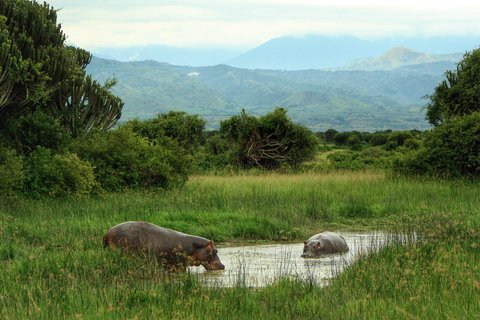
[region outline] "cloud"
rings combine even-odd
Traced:
[[[196,1],[190,0],[166,1],[140,0],[105,1],[89,0],[55,0],[48,2],[57,8],[63,8],[58,12],[59,20],[70,42],[88,49],[103,46],[125,46],[155,44],[164,44],[178,46],[254,46],[274,37],[285,35],[320,34],[330,35],[341,34],[348,34],[364,37],[423,35],[460,34],[480,34],[480,3],[474,1],[462,0],[451,2],[418,1],[406,0],[394,3],[375,0],[251,0]]]

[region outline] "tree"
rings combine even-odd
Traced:
[[[315,135],[309,130],[302,126],[294,124],[291,121],[286,115],[286,110],[281,108],[277,108],[272,112],[267,114],[259,118],[248,115],[243,109],[241,114],[221,122],[220,129],[221,135],[228,140],[235,150],[236,160],[239,165],[243,167],[257,167],[269,169],[276,168],[284,164],[295,166],[312,157],[316,149],[317,143]]]
[[[325,131],[324,135],[325,141],[329,143],[333,143],[334,142],[334,138],[338,131],[334,129],[329,129]]]
[[[429,96],[430,102],[427,106],[427,120],[435,126],[441,125],[454,117],[469,114],[476,111],[480,111],[480,48],[464,54],[463,60],[458,63],[456,70],[445,72],[446,79],[441,82],[435,89],[434,95]]]
[[[417,174],[425,174],[437,176],[452,177],[479,177],[480,173],[480,112],[475,112],[469,115],[459,116],[435,128],[426,134],[425,145],[422,149],[411,158],[409,158],[404,162],[400,162],[396,164],[398,171],[403,172]]]
[[[113,127],[120,118],[122,109],[124,104],[121,99],[110,93],[110,88],[116,84],[116,79],[109,80],[102,86],[89,75],[82,74],[72,76],[61,85],[52,95],[51,111],[54,116],[59,119],[62,124],[73,137],[77,136],[81,133],[87,133],[93,130],[98,130],[105,131]]]
[[[51,92],[56,89],[59,84],[67,78],[72,68],[72,61],[69,61],[64,44],[65,36],[56,21],[56,11],[46,3],[42,4],[33,1],[21,0],[1,0],[0,5],[0,105],[0,119],[5,120],[13,113],[20,111],[29,104],[44,104],[48,99]]]
[[[445,73],[446,78],[435,88],[435,92],[430,98],[430,102],[427,107],[427,120],[436,127],[425,135],[424,146],[413,158],[409,158],[404,162],[397,163],[397,169],[400,171],[431,174],[452,177],[468,176],[477,178],[480,174],[480,48],[465,54],[463,60],[458,63],[456,71],[449,71]]]
[[[2,0],[0,4],[0,120],[0,129],[12,118],[25,111],[42,110],[60,119],[60,123],[72,134],[76,135],[80,132],[88,132],[94,129],[105,130],[113,126],[120,117],[123,104],[120,99],[112,95],[109,90],[116,83],[113,79],[102,86],[85,73],[85,68],[91,60],[91,55],[85,50],[64,45],[65,37],[57,20],[56,11],[46,3],[41,5],[34,1],[22,0]]]

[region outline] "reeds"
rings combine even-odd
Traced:
[[[402,179],[391,179],[378,172],[348,173],[326,174],[268,175],[217,177],[208,176],[192,178],[182,190],[155,193],[131,192],[104,195],[98,198],[70,200],[0,200],[0,319],[110,319],[114,318],[205,319],[383,319],[388,318],[411,319],[474,319],[480,312],[480,186],[473,182]],[[261,289],[251,290],[241,282],[234,288],[206,287],[192,274],[174,275],[167,274],[150,259],[136,258],[102,248],[101,237],[112,225],[128,220],[145,220],[167,227],[213,239],[221,246],[228,242],[302,241],[313,234],[325,230],[384,230],[394,234],[410,234],[412,238],[391,239],[392,245],[365,256],[346,267],[330,285],[322,288],[309,280],[282,279]]]

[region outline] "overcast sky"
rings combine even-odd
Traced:
[[[468,0],[442,1],[404,0],[391,3],[387,0],[200,0],[153,1],[148,0],[47,0],[54,8],[59,9],[58,20],[67,36],[69,42],[89,50],[101,47],[159,44],[183,47],[230,47],[249,48],[254,47],[272,38],[287,35],[301,36],[307,34],[336,35],[354,35],[363,38],[375,38],[387,36],[476,35],[480,35],[480,1]]]

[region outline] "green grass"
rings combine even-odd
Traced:
[[[279,175],[243,175],[226,177],[204,176],[192,178],[183,189],[169,192],[132,192],[105,195],[94,199],[44,200],[2,199],[0,205],[0,319],[97,319],[101,318],[218,319],[319,319],[389,319],[477,319],[480,311],[480,184],[474,182],[401,179],[391,179],[380,173],[365,172],[361,173],[340,172],[329,174]],[[323,229],[357,230],[416,231],[423,237],[421,242],[404,246],[394,245],[361,259],[338,277],[329,287],[320,288],[312,284],[284,280],[257,291],[241,287],[226,289],[204,287],[189,275],[168,275],[150,259],[136,258],[102,248],[101,238],[110,227],[125,220],[145,220],[164,226],[214,239],[220,245],[230,242],[294,240],[300,241]]]

